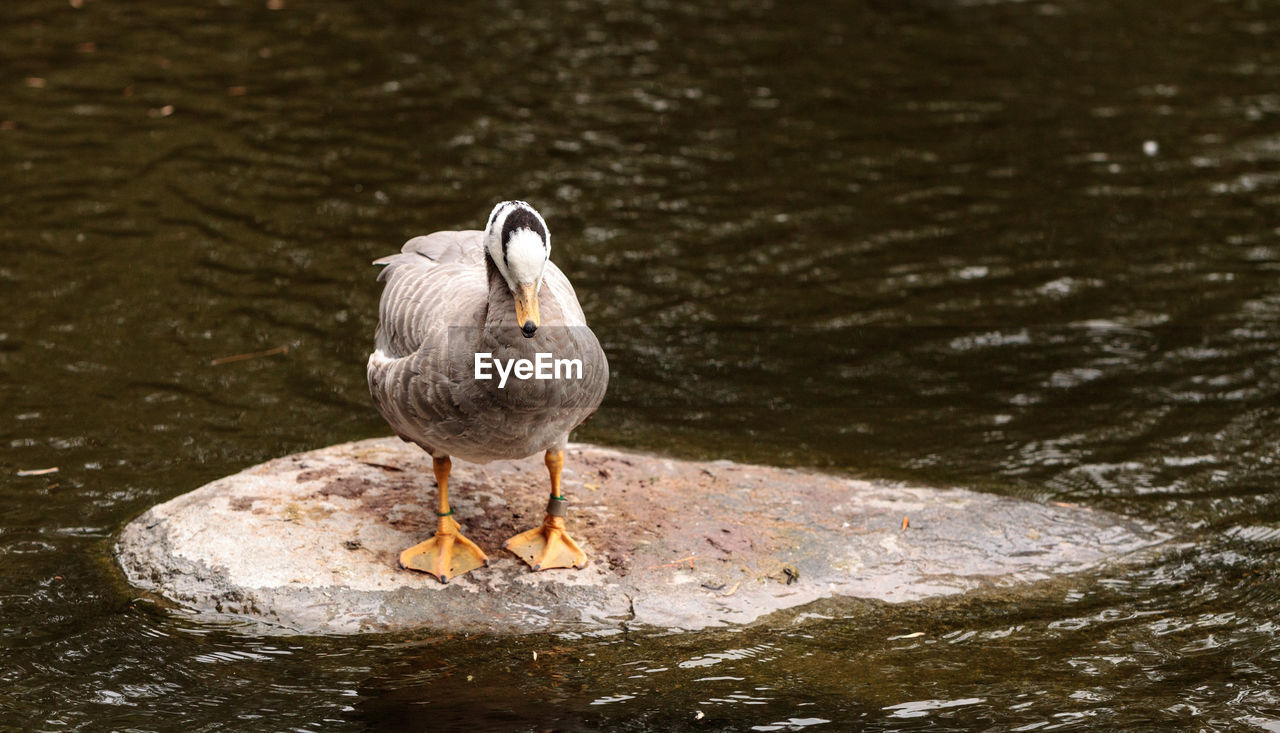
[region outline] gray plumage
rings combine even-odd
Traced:
[[[608,362],[594,334],[590,330],[570,282],[554,264],[546,260],[538,296],[542,322],[532,338],[522,336],[511,287],[491,258],[495,250],[486,248],[485,231],[445,231],[409,239],[400,252],[374,262],[385,267],[378,279],[384,282],[375,350],[366,369],[374,405],[402,439],[416,443],[435,456],[452,456],[473,462],[522,458],[544,450],[563,449],[570,432],[594,413],[604,397],[608,380]],[[582,379],[519,380],[513,375],[500,390],[498,379],[475,379],[475,354],[489,352],[496,359],[535,359],[538,352],[550,352],[556,359],[581,359]],[[549,255],[545,225],[542,237]],[[505,243],[498,256],[506,260]]]

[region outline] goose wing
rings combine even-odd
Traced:
[[[582,417],[575,425],[583,422],[592,415],[602,402],[607,389],[609,374],[607,358],[596,336],[586,323],[586,319],[571,282],[555,264],[548,261],[543,284],[559,307],[560,316],[565,328],[549,330],[547,344],[553,354],[580,358],[587,367],[581,380],[553,382],[554,388],[560,391],[554,404],[577,411]]]
[[[458,350],[449,346],[451,329],[458,338],[483,327],[487,303],[487,286],[480,231],[447,231],[414,238],[405,243],[400,253],[376,260],[374,264],[385,266],[378,279],[386,283],[380,301],[380,317],[375,340],[376,347],[367,364],[368,382],[375,406],[401,437],[422,443],[425,436],[438,430],[459,431],[463,426],[450,424],[457,421],[456,380],[468,371],[449,362]]]
[[[423,345],[434,341],[450,326],[483,326],[483,306],[487,296],[480,231],[442,231],[411,239],[404,244],[400,253],[374,260],[373,264],[385,266],[377,280],[386,283],[380,302],[380,318],[376,336],[376,349],[389,357],[398,358],[410,356]],[[477,303],[481,305],[478,322],[467,319],[475,316]]]

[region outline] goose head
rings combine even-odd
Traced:
[[[538,293],[542,283],[544,269],[550,253],[549,232],[541,215],[527,203],[520,201],[505,201],[495,206],[488,220],[484,234],[484,244],[487,254],[507,284],[514,299],[517,321],[524,336],[531,339],[540,324]]]

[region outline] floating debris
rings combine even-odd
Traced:
[[[15,475],[22,477],[45,475],[55,473],[59,471],[59,467],[50,467],[52,468],[18,470]]]
[[[214,366],[229,363],[286,353],[289,348],[288,344],[258,352],[240,354],[218,358],[211,360],[210,364]]]

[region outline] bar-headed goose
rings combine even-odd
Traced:
[[[586,565],[586,555],[565,530],[566,503],[559,487],[563,453],[570,432],[594,413],[604,397],[608,380],[608,362],[582,311],[569,280],[549,259],[550,237],[542,216],[525,202],[507,201],[494,206],[484,231],[443,231],[410,239],[399,253],[375,261],[385,266],[376,347],[366,366],[374,405],[403,440],[415,443],[432,455],[439,496],[438,529],[434,537],[400,553],[402,566],[430,573],[443,582],[489,562],[483,551],[460,533],[447,497],[450,456],[481,464],[496,459],[520,459],[543,450],[550,477],[550,496],[543,525],[510,538],[505,545],[535,570]]]

